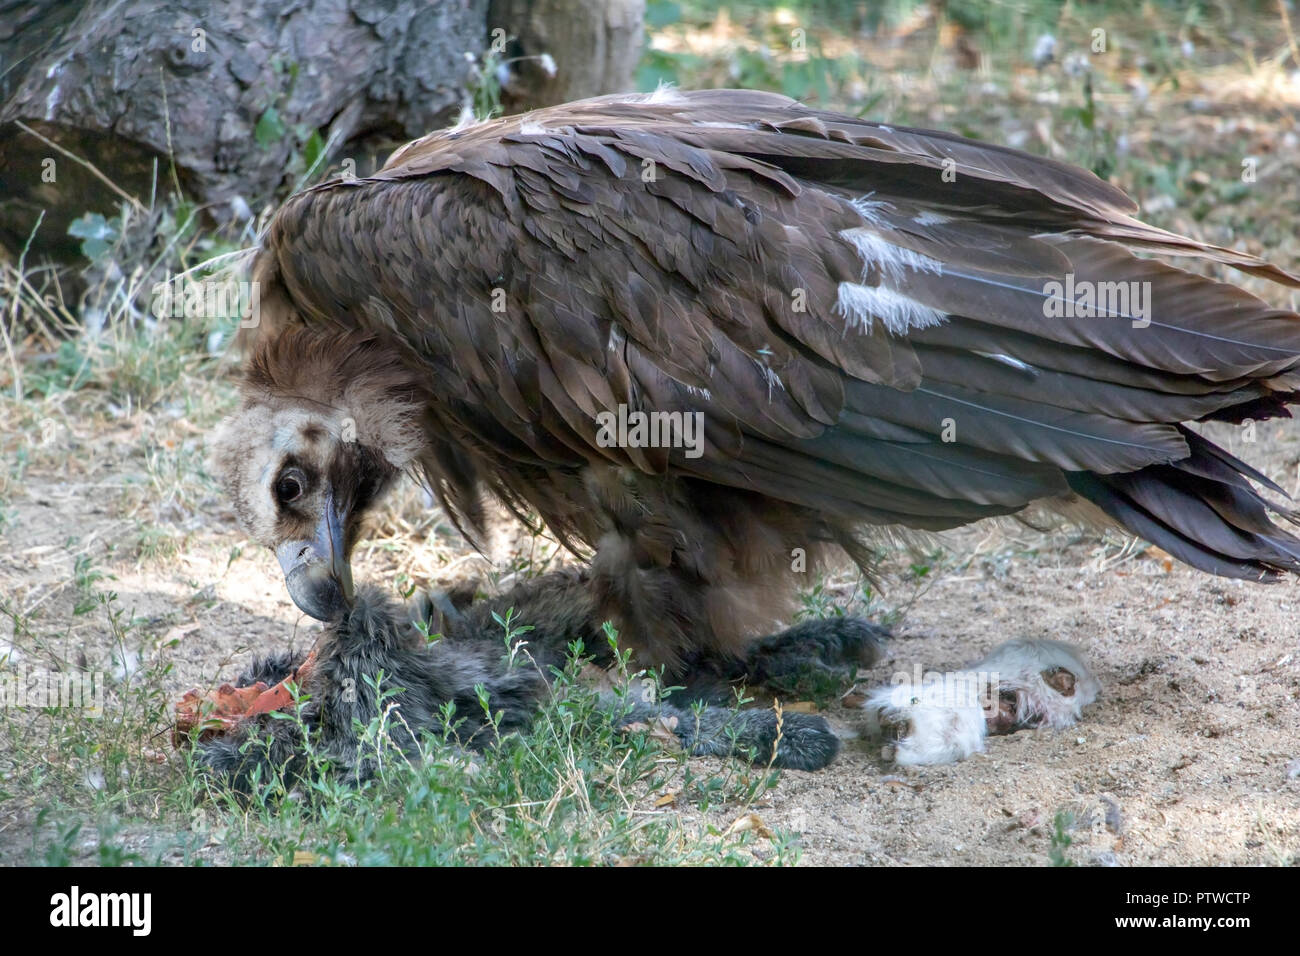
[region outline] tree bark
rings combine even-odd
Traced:
[[[503,59],[512,60],[502,90],[502,104],[508,114],[594,95],[634,89],[633,75],[644,45],[645,0],[491,0],[488,18],[489,47]],[[547,53],[555,65],[553,70],[539,58]]]
[[[299,182],[307,162],[325,143],[331,167],[365,176],[398,144],[448,124],[470,100],[485,49],[510,39],[513,57],[549,53],[558,67],[551,77],[538,60],[519,60],[503,67],[503,100],[508,112],[629,88],[641,49],[644,0],[190,0],[181,8],[166,0],[0,0],[0,244],[12,253],[24,246],[43,212],[31,250],[60,262],[79,261],[80,240],[66,234],[71,221],[93,211],[111,218],[126,195],[145,203],[177,191],[218,223],[246,216]]]
[[[121,190],[144,200],[171,191],[173,173],[185,195],[204,204],[218,221],[247,205],[255,209],[279,190],[313,130],[332,143],[334,156],[351,157],[360,173],[379,151],[448,123],[465,103],[474,68],[465,55],[482,52],[488,0],[191,0],[181,9],[160,0],[53,0],[43,5],[0,0],[0,73],[6,98],[0,113],[0,240],[10,250],[23,246],[41,209],[46,213],[34,247],[59,259],[74,255],[78,243],[65,234],[71,220],[90,210],[112,215],[119,197],[89,170],[40,139],[39,135],[96,166]]]

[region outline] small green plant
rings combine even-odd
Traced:
[[[174,557],[181,552],[181,541],[171,528],[149,524],[141,527],[135,538],[135,549],[138,559],[142,562],[156,562]]]
[[[94,585],[103,578],[105,573],[94,567],[93,560],[88,554],[83,553],[75,556],[74,561],[74,580],[79,596],[73,610],[74,615],[79,616],[86,614],[95,608],[98,603]]]
[[[796,614],[796,620],[815,620],[833,617],[842,617],[845,613],[843,606],[837,601],[836,597],[826,586],[825,579],[819,577],[813,587],[800,593],[800,607]]]
[[[293,176],[294,190],[300,189],[310,181],[322,167],[328,155],[328,145],[318,129],[301,123],[291,126],[285,122],[281,110],[291,97],[300,72],[300,64],[276,58],[271,62],[284,87],[267,103],[254,126],[254,140],[262,149],[273,150],[287,140],[292,144],[288,172]]]
[[[1053,830],[1050,837],[1051,843],[1048,854],[1051,865],[1055,867],[1073,867],[1077,864],[1067,856],[1067,852],[1074,841],[1069,831],[1074,828],[1075,822],[1073,815],[1063,810],[1054,815]]]
[[[81,251],[86,258],[94,261],[103,258],[112,248],[121,235],[125,215],[125,211],[117,217],[109,219],[99,213],[87,213],[71,222],[68,228],[68,234],[82,240]]]

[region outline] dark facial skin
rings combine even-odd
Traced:
[[[353,605],[355,595],[349,559],[366,511],[396,477],[396,472],[379,454],[355,442],[335,443],[323,470],[290,454],[281,464],[271,488],[279,517],[280,543],[275,549],[291,598],[304,613],[323,621],[332,621]]]

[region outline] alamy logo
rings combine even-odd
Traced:
[[[211,277],[199,280],[191,280],[184,276],[178,276],[166,282],[156,284],[151,288],[152,298],[150,311],[158,320],[192,318],[220,319],[232,316],[239,316],[242,328],[256,328],[260,320],[260,283],[255,281]]]
[[[1090,280],[1076,280],[1073,273],[1066,273],[1064,282],[1053,280],[1044,284],[1043,315],[1048,318],[1129,318],[1133,328],[1145,328],[1151,324],[1151,283],[1144,281],[1095,282]]]
[[[671,448],[684,448],[686,458],[700,458],[703,453],[703,412],[655,412],[629,411],[625,404],[619,404],[616,411],[602,411],[595,416],[599,428],[596,441],[600,447]]]
[[[104,677],[103,673],[55,672],[32,668],[0,667],[0,708],[14,707],[53,708],[80,708],[86,711],[85,716],[97,718],[102,716],[104,703]]]
[[[924,671],[920,664],[916,662],[911,673],[900,671],[892,675],[890,705],[901,709],[914,706],[938,708],[979,708],[987,714],[993,714],[999,705],[999,672],[969,671]]]
[[[151,893],[81,893],[78,886],[73,885],[68,893],[56,893],[51,898],[50,925],[56,927],[131,927],[134,936],[148,936],[151,931]]]

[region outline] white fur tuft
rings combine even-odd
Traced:
[[[926,689],[913,684],[903,684],[875,689],[863,704],[872,732],[888,741],[891,727],[897,733],[892,755],[893,762],[902,765],[930,765],[957,762],[983,750],[986,733],[985,711],[979,706],[948,706],[928,701]]]
[[[988,708],[952,688],[973,690],[976,685],[947,682],[929,684],[902,683],[872,690],[863,705],[871,730],[893,748],[887,758],[901,765],[933,765],[958,761],[983,750],[990,731],[990,720],[1000,721],[1009,715],[1000,709],[1003,695],[1015,694],[1014,727],[1005,722],[991,732],[1047,726],[1060,730],[1079,721],[1082,709],[1096,700],[1101,686],[1084,662],[1079,648],[1053,640],[1013,640],[999,646],[963,674],[996,682],[996,693],[988,696]],[[1049,678],[1069,685],[1065,694],[1049,683]]]

